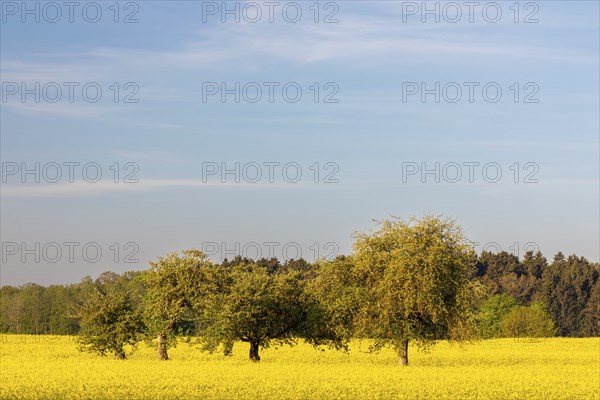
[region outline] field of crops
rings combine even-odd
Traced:
[[[205,399],[389,399],[600,399],[600,338],[572,339],[555,338],[538,341],[505,339],[484,341],[461,346],[440,342],[430,353],[422,353],[414,348],[410,349],[410,368],[396,367],[394,354],[388,349],[377,354],[366,354],[367,343],[353,343],[350,354],[329,350],[323,351],[302,343],[295,347],[270,348],[261,352],[262,361],[255,364],[247,361],[247,344],[236,343],[233,357],[204,353],[183,342],[170,351],[171,361],[154,361],[154,350],[143,344],[126,362],[79,352],[72,337],[1,335],[0,398],[53,399],[139,399],[147,398],[176,399],[200,398]]]

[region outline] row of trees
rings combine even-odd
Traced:
[[[477,276],[486,289],[488,300],[479,307],[482,314],[493,315],[491,322],[482,316],[482,337],[494,337],[501,333],[499,321],[516,306],[528,306],[531,310],[519,312],[530,314],[533,320],[535,315],[549,315],[556,330],[557,336],[581,337],[586,336],[600,336],[599,316],[600,312],[600,286],[599,279],[600,267],[598,263],[591,263],[584,258],[573,255],[566,257],[560,252],[555,255],[550,265],[540,252],[535,253],[527,252],[522,260],[510,253],[502,252],[497,254],[484,252],[477,261]]]
[[[599,304],[598,266],[575,256],[565,257],[559,252],[549,266],[541,254],[527,253],[522,261],[508,253],[484,253],[477,257],[459,227],[451,220],[425,216],[421,219],[384,221],[376,232],[357,235],[353,255],[310,264],[303,260],[289,260],[283,264],[275,259],[252,260],[239,258],[219,264],[211,263],[202,252],[194,250],[171,254],[152,263],[149,270],[124,274],[104,273],[93,282],[89,277],[77,285],[43,287],[31,284],[20,288],[4,287],[0,289],[0,316],[3,332],[58,333],[79,333],[82,348],[101,353],[113,352],[119,358],[125,358],[124,345],[136,345],[141,339],[155,339],[158,359],[167,359],[169,348],[180,334],[197,337],[205,350],[213,351],[220,348],[229,355],[235,341],[249,342],[251,360],[260,361],[259,349],[275,342],[292,344],[300,338],[313,344],[344,348],[351,338],[373,338],[372,351],[388,345],[397,350],[399,364],[408,365],[408,344],[411,340],[426,348],[438,339],[467,339],[477,337],[520,336],[598,336]]]
[[[319,262],[312,265],[304,261],[292,261],[281,264],[275,259],[255,261],[240,258],[219,265],[211,263],[204,254],[196,250],[174,253],[151,264],[151,268],[140,276],[145,291],[143,296],[137,298],[128,293],[98,291],[86,299],[79,312],[81,328],[80,335],[82,348],[102,353],[111,351],[120,358],[125,358],[124,345],[136,343],[141,337],[156,338],[158,359],[168,359],[168,346],[174,344],[179,327],[193,325],[204,350],[213,351],[221,346],[227,354],[236,340],[249,343],[249,358],[253,361],[260,361],[259,350],[273,344],[292,344],[300,338],[315,345],[345,348],[352,337],[371,338],[373,351],[388,345],[396,350],[400,365],[408,365],[408,343],[412,340],[422,347],[428,347],[436,340],[444,338],[461,340],[473,337],[475,322],[475,300],[483,294],[482,287],[475,279],[475,253],[459,227],[451,220],[426,217],[422,219],[384,221],[377,232],[356,235],[355,251],[352,257],[341,257],[331,262]]]
[[[77,314],[77,310],[84,300],[97,290],[107,290],[110,286],[111,290],[123,292],[132,291],[143,291],[139,278],[141,271],[131,271],[120,275],[112,272],[104,272],[95,280],[88,276],[84,277],[79,283],[66,285],[53,285],[46,287],[33,283],[29,283],[18,287],[10,286],[1,286],[0,291],[0,332],[7,333],[40,334],[73,335],[79,332],[80,326]]]

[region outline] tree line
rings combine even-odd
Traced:
[[[405,220],[395,218],[381,222],[376,231],[356,234],[353,254],[329,261],[321,260],[311,263],[304,260],[251,259],[239,257],[214,264],[201,251],[191,249],[159,257],[148,270],[122,273],[104,272],[94,280],[87,276],[78,284],[42,286],[35,284],[0,287],[0,330],[5,333],[52,334],[78,334],[81,349],[126,358],[125,348],[145,340],[156,345],[158,359],[168,359],[168,350],[179,336],[193,337],[206,351],[219,350],[231,355],[234,341],[249,342],[249,359],[260,361],[260,349],[275,344],[292,344],[300,340],[344,350],[351,338],[369,338],[373,352],[388,345],[396,350],[399,364],[408,365],[408,341],[426,348],[441,339],[460,340],[501,337],[600,336],[600,300],[599,265],[576,255],[565,257],[560,251],[549,264],[541,253],[527,252],[522,259],[508,252],[476,254],[460,228],[453,220],[430,216]]]

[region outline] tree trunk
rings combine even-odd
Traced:
[[[249,355],[250,361],[256,362],[260,361],[259,350],[259,343],[257,342],[250,342],[250,350]]]
[[[398,349],[398,362],[399,366],[408,366],[408,339],[402,339],[400,342],[400,346]]]
[[[232,356],[232,353],[234,342],[230,340],[228,340],[223,343],[223,355],[226,356]]]
[[[157,337],[157,359],[160,360],[168,360],[167,347],[166,348],[165,338],[163,335],[159,334]]]
[[[124,350],[121,348],[119,349],[115,349],[114,352],[115,358],[119,359],[120,360],[124,360],[126,359],[126,355]]]

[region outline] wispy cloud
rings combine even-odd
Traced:
[[[79,181],[71,183],[42,184],[34,185],[3,185],[0,193],[0,197],[5,198],[32,198],[78,196],[96,196],[114,193],[126,192],[130,193],[135,192],[154,191],[166,189],[183,188],[238,188],[242,189],[263,188],[293,188],[303,186],[299,184],[280,184],[265,182],[250,183],[246,182],[237,183],[233,182],[208,181],[204,182],[199,179],[144,179],[136,183],[116,183],[108,181],[101,181],[94,183]]]
[[[547,48],[534,41],[528,42],[518,35],[509,35],[503,30],[491,30],[489,24],[481,27],[471,24],[467,28],[448,24],[403,24],[398,15],[368,16],[349,13],[337,24],[255,24],[247,23],[206,25],[171,50],[152,50],[121,47],[96,47],[83,52],[39,54],[45,61],[28,62],[23,60],[7,59],[0,64],[4,81],[75,80],[114,79],[115,74],[122,76],[128,72],[148,76],[157,71],[196,70],[259,70],[275,61],[302,65],[323,62],[339,64],[348,68],[364,65],[398,65],[423,62],[414,56],[437,58],[447,62],[449,57],[458,62],[469,63],[465,56],[486,56],[491,58],[485,62],[494,63],[494,58],[508,56],[525,60],[559,60],[571,62],[598,62],[594,54],[579,53],[574,49],[563,47],[560,52],[553,48]]]
[[[106,106],[100,107],[96,104],[85,104],[81,102],[77,103],[60,102],[54,103],[42,102],[38,103],[30,102],[13,101],[2,104],[6,109],[19,114],[31,116],[40,115],[52,116],[62,118],[66,117],[87,119],[93,117],[97,117],[111,112],[111,108]]]

